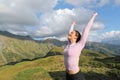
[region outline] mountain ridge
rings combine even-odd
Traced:
[[[106,44],[107,42],[107,44],[111,44],[120,46],[120,40],[105,40],[101,42]]]
[[[0,35],[0,80],[35,80],[33,79],[39,80],[37,79],[44,80],[65,80],[65,71],[64,60],[63,55],[61,55],[65,46],[67,43],[67,41],[61,41],[54,39],[55,40],[49,39],[42,41],[25,40],[6,36]],[[103,80],[101,79],[108,80],[119,80],[120,78],[120,56],[115,56],[108,54],[104,54],[108,52],[103,51],[102,53],[101,49],[98,52],[98,48],[102,46],[102,48],[106,50],[106,45],[109,46],[107,45],[109,44],[103,44],[94,42],[90,43],[91,42],[87,42],[85,47],[82,51],[81,53],[79,64],[81,71],[84,73],[86,80]],[[96,49],[96,51],[94,50],[91,49]],[[109,45],[110,46],[112,46],[113,45]],[[36,59],[38,60],[33,60]],[[7,64],[9,65],[4,65]],[[2,67],[1,65],[2,63]]]
[[[86,42],[85,49],[90,49],[98,52],[110,54],[116,55],[120,55],[120,46],[119,45],[115,45],[106,43],[96,42],[88,42],[90,41]],[[59,46],[59,47],[66,46],[68,42],[66,41],[62,41],[55,39],[47,39],[41,42],[48,43],[49,43]]]
[[[2,35],[0,33],[0,66],[7,64],[12,64],[23,61],[24,60],[32,60],[37,58],[41,58],[45,56],[53,47],[53,45],[45,43],[39,43],[35,41],[30,38],[27,37],[27,39],[24,35],[24,37],[19,37],[15,35],[16,36],[11,35],[13,36],[8,36],[12,34],[10,34],[6,33],[8,34]]]
[[[0,35],[7,36],[5,37],[10,37],[23,40],[33,40],[30,36],[26,36],[16,35],[11,33],[7,31],[0,31]]]
[[[25,60],[32,60],[37,58],[44,57],[50,52],[53,47],[57,46],[61,48],[61,47],[63,48],[67,45],[67,41],[61,41],[56,39],[52,39],[52,38],[41,41],[40,39],[40,41],[34,40],[27,36],[20,36],[12,34],[8,32],[6,33],[7,32],[3,32],[1,33],[0,34],[0,65],[10,64],[18,62]],[[86,49],[92,50],[103,54],[118,55],[120,55],[120,47],[118,46],[113,45],[105,44],[94,42],[87,42],[85,48]],[[56,49],[60,50],[62,49],[56,48],[54,49],[58,50]],[[53,55],[53,53],[52,53],[48,55]]]

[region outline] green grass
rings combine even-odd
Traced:
[[[36,58],[43,57],[52,49],[52,45],[50,44],[40,43],[30,40],[22,40],[14,38],[2,36],[0,34],[0,41],[1,39],[0,46],[0,66],[3,65],[14,62],[19,62],[23,60],[23,59],[27,59],[31,60]],[[1,40],[2,38],[3,40],[3,41]]]
[[[40,80],[42,77],[42,80],[46,80],[44,79],[48,80],[46,79],[50,78],[48,72],[47,71],[43,69],[38,67],[39,68],[30,68],[22,71],[17,74],[13,77],[13,80]],[[46,78],[46,76],[47,76],[47,77]]]
[[[14,65],[8,65],[1,67],[0,68],[0,80],[53,80],[53,77],[52,79],[51,74],[55,74],[51,72],[62,71],[66,70],[65,69],[63,63],[63,56],[52,56],[50,57],[45,58],[32,61],[28,61],[19,63]],[[64,74],[61,78],[61,76],[57,77],[58,80],[63,80],[64,76]]]
[[[0,80],[65,80],[65,70],[64,61],[63,55],[53,55],[55,56],[50,56],[43,58],[31,61],[26,61],[18,63],[14,65],[8,65],[0,67]],[[115,61],[118,63],[112,62],[115,57],[109,58],[108,57],[104,55],[99,53],[95,53],[94,51],[84,50],[83,49],[82,55],[80,57],[80,68],[81,70],[84,74],[86,78],[86,80],[114,80],[119,80],[120,76],[119,78],[120,69],[119,71],[116,67],[112,68],[108,67],[106,63],[105,62],[109,63],[118,64],[120,63],[119,61]],[[59,47],[54,49],[49,53],[55,52],[53,53],[60,53],[62,52]],[[119,57],[116,58],[119,59]],[[106,60],[108,61],[105,61]],[[112,75],[114,76],[111,76]]]

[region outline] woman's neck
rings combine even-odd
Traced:
[[[75,40],[71,40],[70,43],[73,44],[77,42]]]

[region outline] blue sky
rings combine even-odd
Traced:
[[[67,34],[69,29],[72,22],[72,21],[76,21],[77,25],[75,28],[76,29],[80,31],[82,33],[83,30],[93,13],[94,12],[98,12],[98,15],[92,26],[92,28],[89,33],[88,41],[104,41],[116,40],[120,41],[120,22],[119,24],[120,18],[119,16],[120,12],[120,0],[75,0],[0,0],[0,30],[3,31],[8,31],[14,34],[26,36],[27,34],[35,39],[40,39],[53,38],[61,40],[67,40]]]
[[[120,7],[112,7],[111,4],[108,6],[106,6],[100,9],[96,9],[96,10],[99,14],[99,15],[105,24],[107,29],[109,30],[107,31],[112,30],[118,30],[119,29],[120,31],[120,25],[119,20],[120,20],[119,16],[120,12]]]
[[[103,21],[106,26],[106,29],[104,31],[116,30],[120,30],[120,23],[117,21],[120,21],[119,15],[120,13],[120,7],[116,5],[117,6],[113,5],[111,4],[113,3],[110,3],[100,8],[95,8],[91,9],[99,13],[100,20]],[[55,10],[60,9],[65,9],[66,8],[73,9],[76,7],[74,6],[69,4],[64,2],[65,1],[60,1],[58,5],[54,8]]]

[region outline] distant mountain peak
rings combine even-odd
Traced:
[[[85,46],[86,49],[90,49],[95,51],[107,54],[120,55],[120,46],[115,45],[106,43],[98,42],[87,42]],[[49,38],[51,39],[47,39],[44,41],[43,42],[47,43],[51,43],[57,46],[63,46],[67,45],[68,42],[66,41],[62,41],[55,39]]]
[[[101,42],[106,43],[116,45],[120,45],[120,40],[105,40]]]
[[[0,35],[10,37],[18,39],[27,40],[33,40],[30,36],[26,36],[16,35],[11,33],[7,31],[0,31]]]

